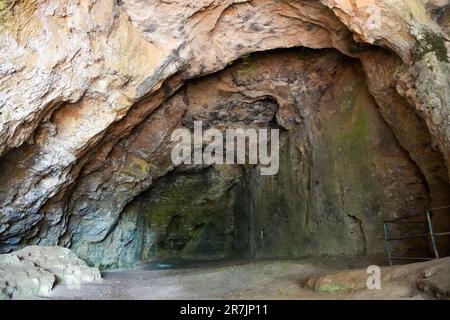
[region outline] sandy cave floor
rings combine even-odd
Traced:
[[[156,262],[150,263],[145,263],[133,270],[103,272],[104,280],[99,284],[83,284],[80,289],[71,289],[64,285],[57,285],[49,297],[38,297],[44,299],[218,299],[422,299],[421,295],[411,295],[410,291],[400,285],[379,290],[366,290],[349,293],[318,293],[304,287],[304,282],[309,276],[333,271],[360,268],[365,268],[371,264],[386,265],[386,260],[380,257],[364,257],[340,258],[323,257],[294,260],[279,260],[251,261],[235,260],[165,264]]]

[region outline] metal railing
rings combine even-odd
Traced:
[[[383,221],[384,235],[386,249],[387,253],[387,257],[391,266],[393,260],[407,260],[424,261],[436,259],[440,257],[438,248],[436,242],[436,237],[443,236],[450,236],[450,232],[443,232],[435,233],[433,230],[432,218],[433,214],[438,213],[448,213],[441,210],[450,209],[450,206],[444,206],[446,207],[441,207],[430,209],[427,211],[414,214],[406,216],[399,218],[388,220]],[[433,249],[434,257],[413,257],[391,256],[391,247],[390,242],[416,238],[428,238],[428,236],[431,240],[432,248]],[[389,233],[388,224],[428,224],[428,233],[422,234],[412,235],[390,238]],[[410,221],[409,219],[413,218],[417,218],[426,215],[426,220],[416,220]]]

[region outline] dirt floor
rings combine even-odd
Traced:
[[[316,292],[305,287],[306,281],[310,276],[323,274],[338,270],[345,270],[363,268],[373,264],[382,266],[386,264],[385,260],[379,257],[337,258],[321,258],[294,260],[248,261],[236,260],[210,262],[146,263],[133,270],[107,272],[103,273],[103,282],[98,284],[83,284],[80,289],[71,289],[64,285],[57,285],[49,297],[38,297],[42,299],[421,299],[425,298],[422,294],[400,284],[393,286],[389,284],[381,290],[364,290],[346,293],[338,293]]]

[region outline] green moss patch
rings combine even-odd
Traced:
[[[418,48],[416,53],[418,58],[421,59],[428,53],[433,52],[436,56],[439,61],[448,63],[449,61],[448,57],[448,53],[446,45],[446,40],[444,36],[435,33],[430,31],[424,31],[422,34],[423,40],[419,42]]]

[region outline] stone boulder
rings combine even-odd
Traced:
[[[56,281],[55,275],[43,269],[38,267],[33,263],[25,260],[21,260],[16,254],[5,254],[0,256],[0,300],[12,298],[19,296],[26,296],[45,295],[49,294]]]
[[[8,254],[0,255],[0,299],[17,298],[35,296],[44,296],[50,293],[55,284],[65,284],[70,288],[77,288],[83,283],[101,281],[101,275],[98,269],[90,267],[74,253],[66,248],[55,246],[29,246],[20,250]]]
[[[401,295],[407,297],[418,296],[423,298],[446,299],[450,299],[450,257],[439,259],[424,262],[381,268],[381,289],[379,289],[380,297],[384,292],[388,293],[393,291],[402,292]],[[306,282],[306,287],[317,292],[346,293],[362,293],[361,296],[364,297],[363,292],[368,290],[367,283],[368,278],[371,274],[367,273],[366,269],[339,271],[327,274],[315,275],[309,278]]]

